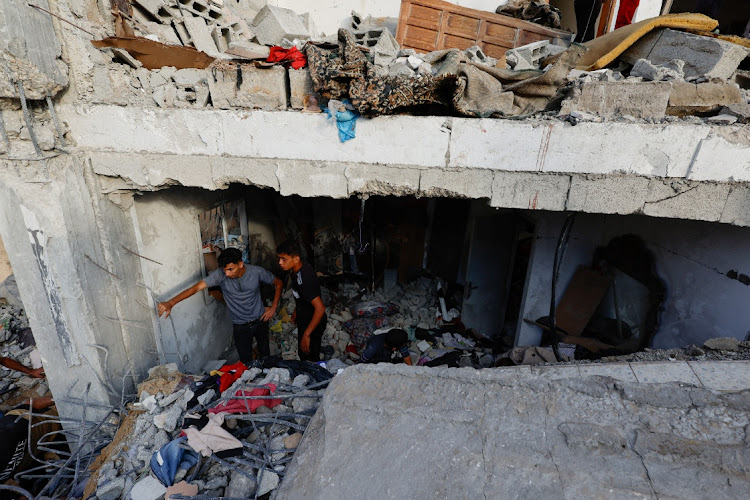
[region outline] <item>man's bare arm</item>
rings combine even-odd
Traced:
[[[266,307],[264,313],[261,318],[262,321],[269,321],[274,315],[277,309],[280,299],[282,291],[283,285],[282,281],[278,278],[274,278],[273,283],[275,287],[275,293],[273,302],[271,307]]]
[[[165,319],[170,315],[172,308],[178,303],[207,288],[205,281],[201,279],[201,281],[189,288],[179,293],[179,294],[165,302],[160,302],[158,305],[158,314],[161,318],[163,314]]]

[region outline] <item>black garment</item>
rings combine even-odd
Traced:
[[[599,14],[601,2],[600,0],[574,0],[574,8],[576,17],[577,31],[575,41],[581,43],[592,40],[596,34],[596,21]]]
[[[300,359],[316,362],[320,360],[320,350],[321,340],[327,324],[327,318],[325,314],[310,336],[310,353],[303,353],[301,347],[301,340],[305,331],[311,322],[314,312],[314,308],[311,302],[316,298],[321,296],[321,290],[319,281],[311,265],[304,262],[299,271],[292,274],[292,286],[296,304],[296,322],[298,330],[298,351]]]
[[[263,321],[241,324],[233,324],[233,333],[235,345],[242,363],[247,365],[252,362],[253,358],[252,351],[253,339],[257,340],[259,355],[261,358],[270,355],[268,332],[268,323]]]
[[[276,355],[254,361],[249,368],[259,368],[264,369],[276,367],[280,368],[284,368],[290,371],[290,376],[293,378],[301,374],[307,374],[315,382],[323,382],[334,377],[329,371],[317,364],[308,361],[292,360],[283,360],[280,356]]]
[[[24,461],[26,457],[26,447],[28,428],[28,421],[22,417],[20,419],[18,414],[5,415],[0,418],[0,483],[10,479],[14,473]]]

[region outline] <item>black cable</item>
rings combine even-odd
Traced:
[[[567,217],[563,225],[558,241],[554,257],[551,285],[550,312],[549,318],[553,352],[557,362],[561,361],[557,339],[558,331],[556,323],[556,288],[560,269],[565,251],[567,247],[572,227],[577,213],[570,213]]]

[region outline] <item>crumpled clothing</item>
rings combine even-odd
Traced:
[[[342,143],[354,138],[356,134],[356,121],[360,115],[358,112],[346,109],[340,110],[332,110],[330,104],[325,110],[325,112],[329,118],[334,118],[338,129],[339,138]],[[348,101],[343,101],[344,103],[348,103]]]
[[[242,443],[222,427],[226,413],[208,414],[208,422],[201,430],[193,426],[183,430],[188,440],[188,444],[196,451],[202,455],[207,457],[215,454],[220,458],[226,458],[234,456],[238,456],[242,454]]]
[[[555,7],[543,2],[532,0],[520,0],[522,1],[510,2],[497,8],[496,13],[523,20],[551,28],[558,29],[561,27],[561,11]]]
[[[427,75],[413,79],[402,76],[393,77],[384,74],[368,61],[351,32],[345,29],[338,29],[339,51],[331,51],[309,44],[306,50],[311,77],[316,91],[328,99],[342,99],[348,97],[356,110],[364,116],[375,116],[394,113],[401,108],[427,104],[449,105],[456,80],[454,76],[437,78]]]
[[[179,437],[165,445],[159,450],[154,453],[150,461],[150,468],[158,480],[165,486],[171,486],[174,482],[176,474],[179,469],[188,469],[197,463],[199,459],[199,454],[192,450],[181,448],[180,443],[186,441],[187,437]]]
[[[351,314],[357,317],[375,317],[388,316],[396,314],[399,312],[398,307],[393,304],[377,302],[375,301],[370,301],[366,302],[361,302],[355,305],[350,308]]]
[[[452,334],[452,333],[447,332],[442,334],[443,343],[445,347],[458,349],[469,350],[474,348],[476,344],[474,341],[466,338],[457,333]]]
[[[518,116],[543,111],[558,95],[558,91],[566,82],[566,77],[584,53],[585,47],[575,44],[558,56],[548,71],[536,70],[513,71],[471,62],[466,54],[457,49],[438,51],[422,56],[423,60],[433,66],[433,75],[423,75],[413,78],[403,76],[393,77],[382,74],[383,70],[369,63],[349,31],[339,29],[339,50],[328,50],[312,45],[306,49],[311,76],[316,91],[328,99],[343,99],[348,97],[356,110],[367,117],[393,113],[409,108],[430,104],[444,106],[465,116],[484,117]]]
[[[232,385],[236,380],[240,378],[242,374],[247,368],[242,362],[238,362],[232,365],[224,365],[217,371],[221,373],[220,384],[220,392],[222,393]]]
[[[291,67],[296,70],[303,68],[307,65],[307,57],[295,47],[289,49],[285,49],[279,46],[272,46],[266,62],[290,62]]]
[[[377,316],[375,317],[357,317],[350,321],[346,322],[342,325],[344,329],[350,336],[352,344],[356,347],[358,353],[361,353],[366,347],[367,342],[376,330],[390,326],[389,320],[388,316]]]
[[[255,414],[255,410],[261,406],[265,406],[272,408],[282,403],[282,400],[277,398],[269,399],[231,399],[208,410],[208,413],[216,414],[221,412],[234,414],[237,413],[241,414],[250,412]],[[265,384],[265,388],[256,388],[250,391],[237,390],[234,395],[235,397],[265,396],[269,396],[277,389],[274,383]]]

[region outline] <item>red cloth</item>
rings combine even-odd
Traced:
[[[250,413],[254,413],[257,408],[261,406],[265,406],[272,408],[282,403],[282,399],[231,399],[208,410],[208,413],[218,413],[222,412],[233,413],[247,413],[249,408]],[[250,391],[244,391],[240,390],[236,391],[235,396],[267,396],[276,391],[276,385],[270,383],[264,388],[256,388]]]
[[[223,392],[231,386],[233,382],[237,380],[247,368],[242,362],[238,362],[232,365],[223,365],[218,371],[223,373],[220,379],[220,392]]]
[[[621,0],[619,8],[615,25],[615,29],[632,24],[635,13],[639,5],[640,0]]]
[[[274,46],[270,48],[270,53],[267,62],[291,62],[291,67],[294,69],[301,69],[307,65],[307,57],[295,47],[289,49],[285,49],[279,46]]]

